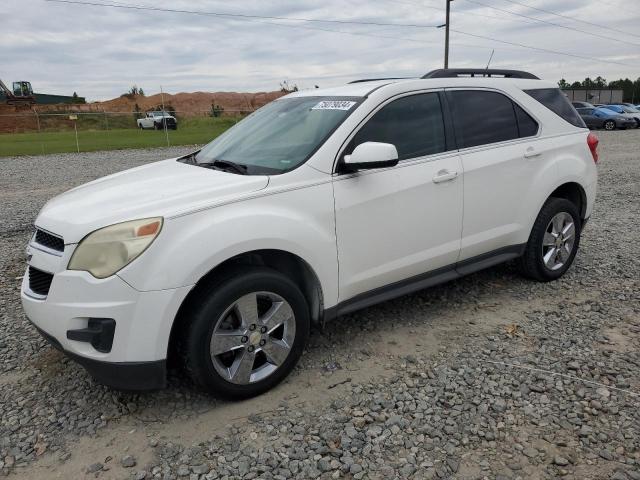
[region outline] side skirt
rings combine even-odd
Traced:
[[[357,295],[334,306],[324,310],[323,323],[333,320],[340,316],[345,315],[370,306],[450,281],[519,257],[524,253],[526,244],[521,244],[501,248],[463,261],[422,274]]]

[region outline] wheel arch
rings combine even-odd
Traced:
[[[548,196],[545,202],[552,197],[559,198],[563,198],[568,200],[575,204],[580,214],[581,220],[585,220],[587,205],[587,197],[585,189],[577,182],[566,182],[554,189]]]
[[[179,333],[187,321],[185,313],[190,305],[197,297],[204,287],[217,279],[233,275],[234,270],[240,267],[253,266],[266,266],[286,275],[299,286],[309,306],[311,321],[317,325],[322,321],[324,310],[324,297],[321,283],[318,276],[309,263],[299,256],[288,251],[276,249],[263,249],[244,252],[227,259],[217,265],[200,278],[182,302],[175,317],[170,331],[167,354],[167,359],[175,358],[176,343]]]
[[[571,178],[556,186],[549,189],[546,194],[539,197],[537,207],[530,218],[528,234],[525,240],[527,242],[531,235],[535,220],[543,207],[550,198],[563,198],[568,200],[576,205],[582,221],[586,218],[588,207],[588,198],[585,188],[573,178]]]

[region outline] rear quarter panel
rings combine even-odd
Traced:
[[[576,183],[581,187],[586,197],[585,218],[591,214],[595,200],[595,192],[597,181],[597,170],[587,143],[588,130],[583,129],[571,134],[558,135],[541,140],[546,146],[546,155],[550,157],[553,171],[536,179],[538,187],[531,190],[531,194],[525,203],[523,214],[528,224],[532,226],[541,208],[552,193],[560,186],[567,183]]]

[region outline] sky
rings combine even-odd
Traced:
[[[212,0],[86,0],[95,3],[146,6],[182,10],[305,19],[402,24],[405,26],[308,22],[297,20],[259,19],[126,9],[52,2],[44,0],[2,0],[3,18],[0,33],[0,77],[6,84],[18,80],[30,80],[36,92],[69,95],[75,92],[91,101],[117,97],[136,83],[149,95],[162,89],[171,93],[201,91],[276,91],[283,80],[303,88],[336,86],[358,78],[418,76],[443,65],[444,29],[433,27],[445,23],[445,0],[237,0],[233,2]],[[570,82],[600,75],[609,80],[640,77],[640,0],[517,0],[520,5],[504,0],[454,0],[451,5],[451,28],[450,67],[485,67],[493,51],[491,67],[522,69],[552,81],[564,78]],[[515,43],[594,59],[585,59],[517,47]],[[523,5],[551,11],[570,19],[531,9]],[[473,36],[490,37],[510,44]],[[556,24],[538,22],[522,15]]]

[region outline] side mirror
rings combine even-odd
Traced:
[[[354,172],[358,170],[391,167],[397,165],[399,160],[397,149],[393,144],[376,142],[366,142],[357,146],[353,151],[351,155],[344,155],[342,166],[342,171],[349,172]]]

